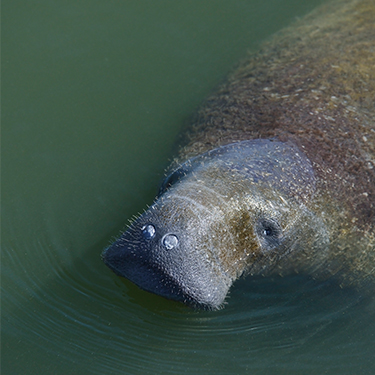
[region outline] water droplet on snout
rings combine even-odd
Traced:
[[[141,228],[143,237],[147,240],[152,239],[155,235],[156,231],[155,227],[151,224],[146,224],[148,225],[145,225]]]
[[[162,240],[162,244],[167,250],[171,250],[172,249],[178,245],[179,241],[176,235],[172,234],[168,234],[164,236]]]

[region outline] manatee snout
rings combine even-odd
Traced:
[[[203,232],[204,221],[208,222],[213,219],[194,203],[192,198],[186,192],[182,195],[181,189],[171,189],[172,191],[162,196],[142,215],[136,220],[120,238],[104,251],[102,256],[105,263],[117,274],[128,279],[143,289],[150,292],[197,307],[211,309],[217,309],[222,305],[231,283],[231,279],[223,273],[217,259],[211,256],[208,248],[207,237]]]

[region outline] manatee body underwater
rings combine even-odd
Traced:
[[[197,307],[216,309],[222,307],[231,285],[241,276],[261,275],[265,276],[303,273],[320,280],[334,279],[342,287],[374,288],[375,280],[375,0],[340,0],[326,4],[263,44],[259,52],[245,60],[222,87],[205,102],[192,125],[183,133],[181,145],[155,200],[102,255],[104,262],[118,275],[127,278],[143,289]]]

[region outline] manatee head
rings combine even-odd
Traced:
[[[232,283],[243,274],[266,274],[280,271],[280,267],[295,268],[293,261],[287,262],[282,260],[317,246],[325,229],[307,207],[315,190],[315,178],[310,162],[293,144],[272,140],[259,139],[235,143],[217,148],[187,161],[172,171],[165,180],[155,201],[146,212],[139,216],[119,238],[102,253],[103,260],[115,273],[130,280],[143,289],[191,305],[215,310],[221,307]]]

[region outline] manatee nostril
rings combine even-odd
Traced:
[[[162,244],[167,250],[171,250],[172,249],[178,245],[179,241],[176,235],[172,234],[166,234],[162,239]]]
[[[148,225],[145,225],[141,228],[143,237],[147,240],[152,239],[155,235],[156,231],[155,227],[151,224],[146,224]]]

